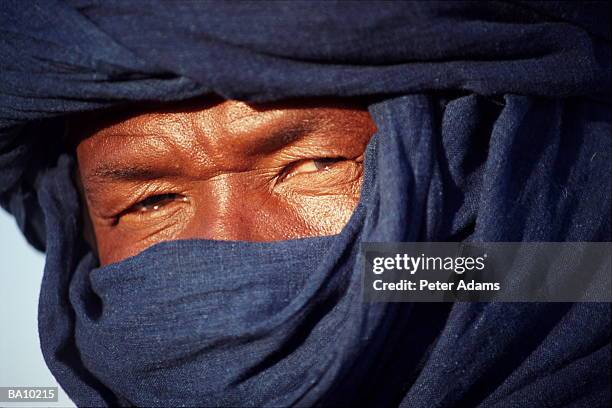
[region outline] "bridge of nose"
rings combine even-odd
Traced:
[[[302,223],[295,210],[279,197],[275,195],[265,183],[253,180],[252,176],[246,173],[229,173],[218,176],[203,185],[197,196],[192,219],[182,235],[189,238],[195,237],[205,239],[229,240],[265,241],[286,239],[294,235],[294,231]]]

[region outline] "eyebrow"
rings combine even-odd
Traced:
[[[265,153],[269,153],[296,142],[305,138],[308,133],[312,131],[310,124],[304,121],[303,122],[296,124],[271,130],[266,132],[263,137],[260,137],[250,150],[251,152],[264,154]]]
[[[168,169],[163,168],[163,169],[145,165],[138,165],[124,166],[105,163],[95,168],[86,175],[87,180],[96,182],[105,181],[146,181],[160,178],[169,175]]]

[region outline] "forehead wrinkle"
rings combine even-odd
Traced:
[[[172,150],[175,144],[173,138],[163,134],[153,135],[144,135],[120,134],[104,135],[94,140],[91,146],[96,152],[94,163],[97,164],[101,162],[122,163],[122,162],[135,161],[144,156],[148,162],[152,158],[159,157]]]
[[[205,112],[205,113],[217,118],[218,127],[226,134],[231,136],[238,140],[241,140],[248,136],[258,135],[273,128],[280,126],[282,123],[297,122],[305,118],[313,116],[311,112],[303,109],[271,108],[267,108],[259,107],[242,102],[224,103],[216,106]]]
[[[290,116],[289,112],[280,110],[260,111],[252,110],[243,114],[232,113],[226,114],[224,130],[228,133],[237,137],[250,133],[256,133],[262,129],[260,128],[266,128],[281,120]]]
[[[147,160],[170,158],[174,169],[181,168],[184,174],[198,174],[202,166],[210,164],[207,151],[202,145],[193,122],[193,114],[179,112],[175,113],[164,113],[154,114],[152,120],[144,121],[141,131],[141,136],[146,136],[143,140],[145,152],[148,146],[154,150],[147,153]]]
[[[250,109],[246,111],[239,111],[225,112],[213,126],[208,143],[211,152],[218,152],[222,149],[229,151],[235,156],[241,156],[245,158],[252,158],[257,155],[271,153],[289,145],[306,136],[315,128],[319,120],[316,115],[309,112],[294,110],[283,110],[279,109],[262,111]]]
[[[206,168],[214,167],[215,163],[216,149],[224,147],[223,143],[218,147],[214,142],[215,128],[212,120],[201,112],[196,112],[185,115],[184,119],[183,126],[188,128],[189,137],[185,138],[180,146],[190,160],[191,167],[196,171]]]
[[[174,138],[164,132],[153,135],[147,131],[137,135],[133,132],[128,134],[119,133],[98,135],[93,139],[88,141],[90,150],[96,151],[96,155],[92,155],[93,160],[79,161],[82,176],[88,189],[96,185],[117,181],[131,182],[151,180],[179,174],[181,170],[181,164],[185,161],[180,159],[182,152],[177,148]],[[168,157],[173,157],[175,160],[164,160]]]

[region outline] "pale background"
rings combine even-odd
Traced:
[[[59,386],[45,364],[40,349],[37,326],[37,312],[38,298],[44,263],[44,255],[30,247],[21,234],[13,218],[0,208],[0,386],[29,386],[36,387]],[[74,405],[60,387],[57,403],[38,403],[34,402],[20,403],[12,403],[0,402],[1,407],[17,407],[21,406],[36,407],[74,407]]]

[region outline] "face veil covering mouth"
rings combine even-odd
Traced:
[[[308,318],[313,308],[328,309],[333,306],[325,292],[333,291],[337,300],[346,289],[346,279],[308,279],[325,277],[317,269],[318,262],[334,244],[334,238],[316,238],[278,244],[183,241],[160,244],[126,261],[95,270],[91,257],[84,259],[71,283],[71,300],[77,314],[76,343],[84,363],[94,375],[133,404],[140,406],[201,406],[290,405],[301,399],[330,364],[331,354],[312,352],[329,345],[329,323],[319,321],[313,328]],[[308,337],[303,339],[301,333],[310,329]],[[88,292],[96,296],[82,297],[78,295]],[[334,319],[329,314],[324,320]]]
[[[78,406],[388,406],[419,407],[488,406],[607,406],[610,400],[611,311],[608,303],[364,303],[360,246],[364,242],[427,241],[610,241],[611,187],[612,112],[610,106],[610,7],[608,3],[455,2],[341,3],[234,3],[93,2],[75,0],[68,2],[45,1],[31,7],[9,0],[0,7],[2,33],[0,69],[0,204],[12,213],[29,241],[47,254],[39,305],[39,334],[44,357],[53,375]],[[81,207],[73,179],[74,158],[60,147],[65,115],[134,103],[177,101],[210,94],[247,101],[276,101],[302,97],[365,97],[378,130],[366,150],[365,178],[359,205],[341,233],[334,236],[265,243],[188,240],[159,243],[131,258],[102,267],[82,240]]]

